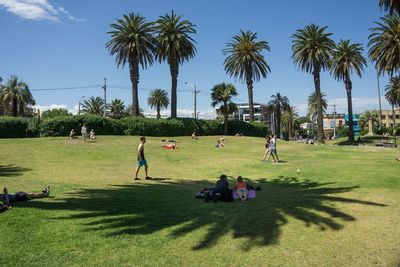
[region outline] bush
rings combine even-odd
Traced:
[[[0,117],[0,138],[8,138],[25,137],[27,136],[28,124],[28,120],[23,118],[11,117]]]
[[[348,136],[348,134],[349,130],[347,126],[339,126],[338,130],[336,131],[336,135],[340,137],[344,137]]]

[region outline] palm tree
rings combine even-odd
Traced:
[[[156,58],[160,62],[167,61],[170,67],[171,79],[171,118],[177,118],[177,80],[179,72],[179,65],[183,64],[184,61],[188,61],[194,57],[197,51],[195,46],[196,42],[191,36],[192,34],[196,34],[195,25],[190,22],[190,21],[182,19],[182,15],[176,15],[173,10],[171,14],[167,14],[159,18],[156,23],[157,45],[156,54]]]
[[[388,73],[391,78],[394,73],[398,72],[400,68],[400,47],[399,43],[400,29],[400,18],[398,14],[392,14],[394,15],[382,17],[380,22],[376,22],[378,27],[370,29],[372,33],[369,37],[369,43],[368,41],[369,51],[369,57],[372,62],[374,62],[379,75],[386,73]]]
[[[160,89],[156,89],[151,91],[149,96],[147,100],[148,100],[148,105],[152,108],[156,108],[157,114],[157,119],[161,118],[160,111],[161,109],[168,108],[170,102],[169,100],[167,91]]]
[[[313,115],[311,114],[317,113],[318,107],[318,100],[316,92],[315,91],[311,93],[308,98],[308,115]],[[322,112],[325,113],[327,109],[328,105],[328,102],[326,98],[326,94],[325,93],[321,91],[321,98],[320,103],[321,101]]]
[[[320,27],[313,24],[309,24],[302,29],[297,30],[295,34],[292,35],[292,58],[294,63],[301,69],[307,73],[313,74],[315,89],[317,100],[317,113],[318,141],[324,143],[323,118],[321,101],[320,74],[321,70],[328,70],[330,66],[330,61],[334,45],[334,41],[330,37],[331,33],[326,32],[327,27]]]
[[[345,83],[347,98],[349,125],[348,141],[353,142],[354,140],[353,110],[352,107],[352,82],[350,76],[353,72],[360,77],[362,76],[363,68],[366,64],[366,59],[362,56],[363,50],[362,45],[357,43],[353,44],[350,44],[350,40],[341,40],[335,48],[334,47],[333,53],[331,71],[332,76],[337,80]]]
[[[131,114],[135,116],[139,116],[138,82],[139,84],[139,64],[144,69],[153,64],[155,48],[155,39],[153,36],[154,28],[154,24],[150,22],[146,22],[146,19],[139,14],[129,13],[116,21],[111,27],[114,30],[107,32],[112,38],[107,42],[106,46],[111,55],[116,55],[116,60],[117,66],[123,66],[128,62],[132,89],[132,105]]]
[[[81,110],[85,113],[100,115],[102,115],[103,111],[104,101],[101,97],[93,97],[93,96],[88,99],[89,100],[84,100],[82,104],[83,109]]]
[[[289,137],[293,137],[293,130],[295,126],[296,122],[299,118],[296,107],[288,105],[284,111],[282,115],[282,124],[286,129],[288,131],[288,135]]]
[[[122,118],[125,114],[125,107],[124,102],[120,99],[113,99],[110,106],[110,112],[112,117],[117,119]]]
[[[218,113],[222,114],[222,115],[224,119],[224,134],[227,135],[228,127],[228,116],[232,114],[237,110],[237,106],[232,101],[232,97],[236,96],[238,95],[236,89],[233,84],[229,84],[221,83],[214,86],[211,91],[212,107],[216,107],[217,105],[222,104],[218,110],[217,109]]]
[[[368,123],[369,127],[369,134],[373,134],[375,124],[379,124],[379,113],[375,110],[369,110],[371,111],[367,111],[360,115],[360,124],[365,127],[366,122]]]
[[[259,81],[261,77],[266,78],[268,73],[271,71],[262,53],[264,50],[271,51],[267,41],[257,41],[257,34],[250,31],[245,31],[241,30],[241,33],[232,37],[232,41],[228,42],[225,49],[223,49],[223,54],[227,56],[224,62],[224,68],[227,74],[241,80],[245,80],[247,85],[249,102],[249,111],[250,121],[254,121],[253,87],[253,81]]]
[[[386,94],[385,92],[385,97],[389,103],[392,107],[392,111],[393,127],[396,127],[395,112],[395,107],[398,107],[400,104],[400,76],[396,76],[392,78],[391,78],[385,88]]]
[[[286,110],[290,105],[289,100],[286,96],[282,96],[279,92],[275,95],[271,95],[272,100],[269,101],[268,106],[269,104],[272,108],[275,115],[274,117],[276,124],[275,130],[275,134],[278,138],[280,137],[281,119],[282,114],[284,110]]]
[[[379,5],[382,10],[382,7],[385,11],[389,11],[389,14],[391,14],[395,13],[400,14],[400,1],[398,0],[379,0]]]
[[[5,85],[0,85],[0,101],[2,105],[5,110],[7,109],[11,110],[12,116],[22,115],[23,117],[25,109],[27,105],[35,105],[35,101],[29,89],[29,87],[26,83],[22,81],[16,76],[11,76]]]

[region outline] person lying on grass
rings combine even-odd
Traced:
[[[3,205],[8,206],[10,206],[10,202],[11,203],[22,201],[28,201],[32,199],[39,198],[45,198],[49,197],[50,191],[50,187],[48,186],[40,193],[29,193],[20,191],[15,193],[9,193],[7,187],[3,187],[3,194],[0,194],[0,199],[3,203]]]
[[[219,148],[224,148],[225,147],[223,143],[218,139],[217,142],[216,147]]]
[[[237,183],[235,185],[235,189],[238,196],[241,201],[243,201],[247,200],[248,194],[249,193],[247,187],[247,183],[243,180],[242,176],[238,176],[237,179]]]

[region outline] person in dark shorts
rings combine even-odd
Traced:
[[[147,162],[145,158],[144,151],[144,144],[146,143],[146,139],[143,135],[141,138],[140,136],[140,144],[138,145],[137,154],[137,158],[138,164],[135,172],[135,176],[134,180],[141,180],[138,178],[138,174],[141,167],[144,166],[145,170],[145,178],[146,180],[150,180],[152,178],[148,176],[148,167]]]
[[[230,189],[229,188],[229,183],[227,179],[227,176],[223,174],[217,182],[215,187],[211,189],[210,194],[206,197],[204,199],[206,203],[211,198],[215,203],[219,200],[224,201],[230,201],[230,198],[232,198],[232,193]]]
[[[3,205],[9,206],[10,204],[11,203],[23,201],[28,201],[32,199],[39,198],[45,198],[49,196],[50,192],[50,187],[48,186],[40,193],[29,193],[20,191],[15,193],[9,193],[7,187],[3,187],[3,194],[0,194],[0,200],[5,204]]]

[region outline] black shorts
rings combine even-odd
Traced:
[[[29,199],[27,193],[23,192],[17,192],[15,195],[15,201],[28,201]]]

